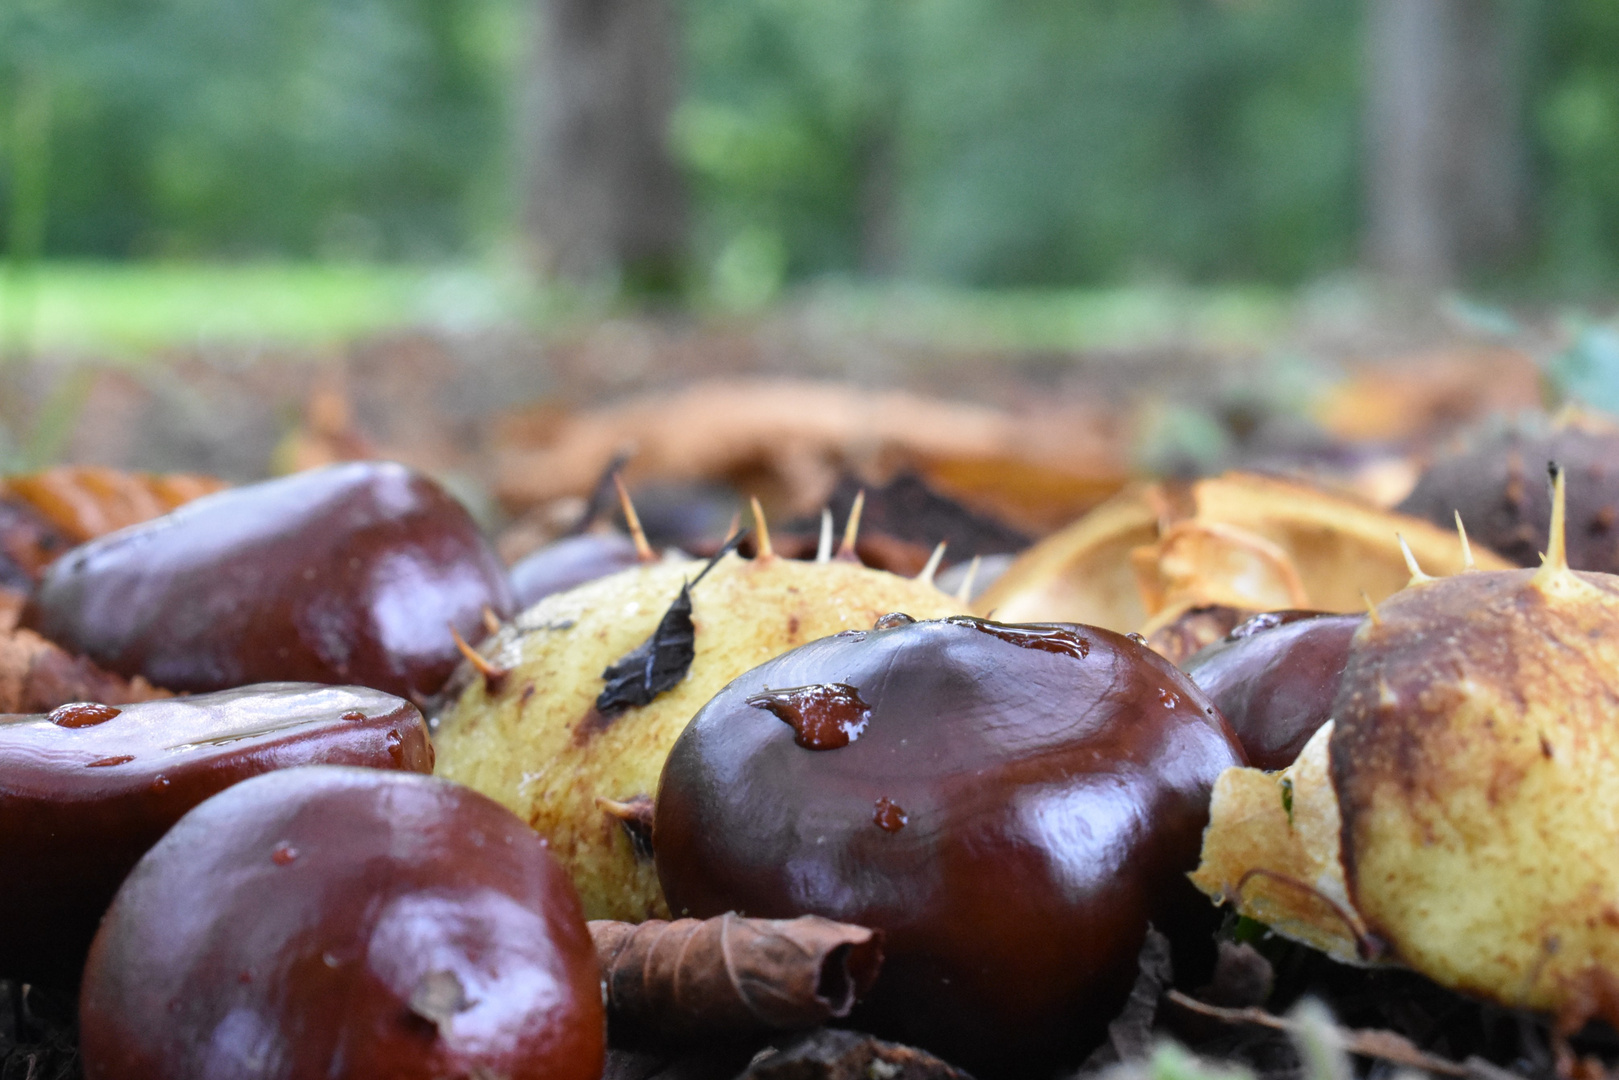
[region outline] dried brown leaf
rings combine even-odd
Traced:
[[[170,696],[167,691],[156,688],[139,676],[129,680],[100,668],[87,658],[75,656],[29,629],[0,630],[0,713],[31,713],[46,712],[60,705],[77,701],[90,701],[118,705]]]
[[[789,920],[748,919],[732,913],[706,920],[651,921],[637,924],[595,920],[589,924],[607,985],[609,1017],[616,1029],[678,1037],[710,1036],[808,1028],[846,1014],[875,980],[881,963],[881,933],[811,915]]]

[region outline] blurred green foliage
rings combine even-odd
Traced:
[[[757,244],[760,230],[779,236],[793,274],[858,267],[873,215],[890,215],[901,237],[899,270],[927,277],[991,284],[1111,280],[1134,277],[1295,279],[1341,265],[1353,255],[1356,197],[1355,169],[1358,2],[1351,0],[819,0],[687,0],[690,93],[676,124],[677,143],[703,194],[706,250],[723,253],[732,242]],[[894,156],[888,192],[870,190],[873,158]]]
[[[1586,291],[1593,281],[1606,285],[1619,278],[1619,6],[1605,0],[1547,1],[1533,30],[1536,92],[1531,100],[1541,192],[1538,210],[1544,246],[1543,260],[1557,287]]]
[[[785,280],[829,273],[869,273],[998,286],[1131,281],[1300,281],[1354,262],[1358,244],[1362,0],[680,0],[686,92],[670,136],[698,202],[692,252],[713,295],[734,308],[763,304]],[[521,74],[535,0],[0,0],[0,219],[10,256],[413,258],[463,257],[515,233]],[[1500,0],[1522,15],[1527,133],[1537,199],[1538,267],[1556,281],[1610,281],[1619,275],[1619,6],[1605,0]]]
[[[503,0],[5,0],[0,5],[0,139],[4,139],[8,247],[24,240],[17,227],[38,217],[28,185],[41,174],[49,197],[42,242],[51,254],[96,256],[324,254],[355,257],[446,254],[464,245],[490,169],[502,153],[506,74],[500,70],[513,6]]]

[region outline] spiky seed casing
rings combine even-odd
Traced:
[[[1342,858],[1350,895],[1371,932],[1388,944],[1394,957],[1453,988],[1566,1016],[1589,1013],[1619,982],[1619,577],[1568,570],[1553,560],[1543,569],[1469,574],[1415,584],[1383,602],[1357,633],[1333,709],[1337,725],[1331,740],[1331,773],[1342,816]]]
[[[1522,567],[1537,567],[1551,516],[1551,500],[1543,479],[1547,461],[1557,461],[1567,470],[1573,487],[1568,508],[1568,554],[1570,565],[1583,570],[1619,573],[1619,432],[1596,426],[1571,426],[1547,432],[1508,430],[1480,439],[1469,447],[1436,460],[1398,509],[1446,528],[1459,510],[1473,539]]]

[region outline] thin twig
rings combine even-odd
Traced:
[[[1394,1032],[1380,1029],[1350,1029],[1338,1027],[1336,1031],[1343,1049],[1351,1053],[1452,1077],[1466,1077],[1471,1074],[1466,1066],[1421,1050],[1408,1039]],[[1173,1003],[1192,1012],[1231,1024],[1250,1024],[1293,1035],[1299,1034],[1303,1027],[1295,1020],[1279,1016],[1257,1007],[1233,1008],[1214,1006],[1197,1000],[1177,990],[1170,989],[1165,996]]]

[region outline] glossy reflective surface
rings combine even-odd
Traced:
[[[1366,617],[1362,615],[1329,615],[1316,612],[1286,611],[1259,615],[1233,630],[1226,640],[1204,649],[1186,662],[1185,669],[1231,724],[1254,767],[1276,771],[1292,764],[1312,734],[1331,717],[1333,700],[1348,659],[1351,638]]]
[[[548,596],[640,564],[635,546],[630,538],[619,533],[592,533],[557,540],[531,553],[513,564],[508,571],[516,608],[522,610]]]
[[[792,728],[798,745],[811,750],[829,750],[842,748],[858,738],[870,719],[870,708],[860,697],[857,688],[841,683],[832,683],[763,692],[747,699],[747,705],[767,710]]]
[[[449,626],[471,641],[482,637],[485,605],[504,618],[511,610],[510,590],[498,559],[463,508],[432,481],[398,464],[361,462],[321,469],[207,496],[162,517],[86,543],[51,565],[23,616],[26,626],[126,677],[141,673],[157,685],[175,690],[207,691],[273,680],[362,684],[404,696],[425,697],[440,688],[459,660]]]
[[[41,716],[0,716],[0,883],[0,971],[5,977],[75,979],[97,923],[124,877],[144,853],[189,809],[234,783],[266,771],[324,762],[430,772],[433,759],[425,724],[417,708],[402,700],[367,688],[274,684],[207,695],[110,707],[88,703],[70,705]]]
[[[864,1018],[886,1034],[926,1046],[982,1075],[1027,1074],[1083,1053],[1127,995],[1148,919],[1169,930],[1209,911],[1182,876],[1196,863],[1213,778],[1243,758],[1235,740],[1201,692],[1166,660],[1119,635],[1091,627],[1012,627],[951,618],[814,641],[746,673],[701,710],[671,752],[655,803],[654,850],[661,883],[676,915],[708,916],[734,908],[765,918],[811,913],[884,929],[888,959]],[[820,752],[798,745],[793,727],[753,703],[769,688],[848,685],[870,711],[858,740]]]
[[[498,804],[456,784],[399,773],[322,767],[279,772],[242,783],[189,813],[141,862],[119,893],[92,950],[81,995],[80,1018],[85,1076],[91,1080],[291,1080],[312,1077],[391,1080],[489,1076],[517,1080],[598,1080],[604,1062],[604,1019],[595,953],[571,887],[534,832]]]

